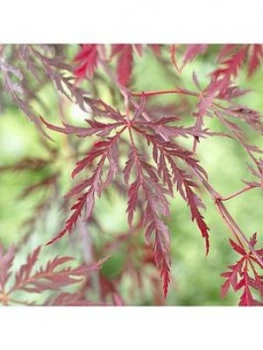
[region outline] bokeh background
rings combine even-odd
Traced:
[[[171,201],[172,215],[168,223],[172,237],[172,283],[165,305],[218,306],[236,305],[240,296],[231,292],[225,299],[220,299],[220,290],[223,280],[219,275],[238,258],[229,246],[228,239],[231,234],[216,210],[211,199],[204,189],[200,189],[199,193],[202,197],[206,206],[205,218],[210,228],[211,249],[209,256],[205,256],[204,243],[195,224],[191,222],[189,211],[184,202],[177,196]],[[48,131],[49,135],[55,140],[52,144],[60,155],[57,161],[47,168],[33,171],[0,171],[0,242],[6,247],[19,243],[26,233],[24,222],[33,215],[38,199],[52,194],[44,191],[37,191],[28,196],[23,195],[24,189],[43,178],[43,172],[60,171],[60,191],[47,209],[44,215],[36,211],[34,216],[35,221],[34,229],[29,238],[17,254],[14,267],[18,266],[25,261],[26,255],[40,244],[44,244],[61,229],[66,217],[61,212],[60,207],[63,202],[63,197],[73,184],[70,175],[75,163],[69,157],[67,137]],[[218,192],[225,196],[243,188],[242,180],[247,180],[251,178],[247,166],[248,159],[244,151],[236,141],[225,138],[212,137],[201,141],[198,147],[198,156],[209,177],[211,183]],[[0,130],[0,167],[4,168],[18,163],[26,157],[35,156],[47,160],[48,155],[42,146],[36,128],[2,91],[1,95]],[[216,45],[211,45],[206,54],[199,56],[178,75],[173,68],[165,69],[157,57],[149,50],[141,57],[135,57],[131,88],[137,91],[174,88],[176,84],[193,89],[192,76],[194,70],[198,76],[201,84],[206,85],[207,74],[214,69]],[[116,234],[127,230],[127,222],[125,213],[126,201],[113,192],[110,198],[104,197],[97,201],[95,211],[103,229],[103,234],[96,229],[92,234],[93,241],[98,245],[109,240]],[[78,107],[56,92],[52,83],[45,83],[37,93],[44,106],[35,99],[31,101],[32,107],[47,120],[58,124],[62,106],[67,120],[77,125],[84,125],[85,113]],[[226,205],[247,236],[262,232],[262,191],[254,189],[226,203]],[[250,80],[246,80],[246,72],[242,70],[238,80],[240,86],[255,90],[237,101],[259,111],[263,111],[263,72],[262,67]],[[74,238],[67,236],[60,242],[43,249],[41,262],[57,254],[72,255],[81,261],[82,252],[80,246],[74,243]],[[154,305],[151,288],[146,286],[143,295],[139,293],[130,299],[129,289],[132,288],[132,281],[123,279],[119,288],[119,292],[128,305]],[[121,246],[109,260],[104,268],[104,273],[114,279],[122,267],[125,248]],[[119,103],[113,100],[110,89],[103,79],[97,79],[96,88],[101,98],[108,103]],[[152,103],[167,105],[180,102],[181,97],[171,96],[162,96],[152,100]],[[67,53],[69,58],[73,57],[77,50],[77,45],[70,45]],[[219,127],[214,120],[208,119],[205,124],[210,128],[215,130]],[[262,139],[251,134],[255,143],[262,146]],[[163,55],[163,59],[169,61],[168,51]],[[189,123],[190,117],[185,115],[185,124]],[[39,295],[33,298],[40,301],[43,296]],[[187,146],[189,140],[181,140]]]

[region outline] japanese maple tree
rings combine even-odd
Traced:
[[[0,302],[6,304],[17,301],[10,296],[16,289],[22,289],[28,293],[49,290],[58,290],[96,272],[96,283],[88,278],[81,288],[81,292],[62,292],[45,300],[44,305],[93,305],[85,297],[83,290],[99,285],[101,299],[97,304],[125,305],[117,283],[129,273],[137,282],[139,288],[146,278],[140,266],[153,265],[162,281],[163,297],[158,288],[158,279],[154,274],[149,278],[154,290],[156,304],[164,304],[171,280],[171,264],[176,264],[176,260],[171,261],[171,234],[168,227],[171,216],[170,204],[174,197],[180,196],[189,210],[189,219],[195,223],[204,242],[204,254],[208,255],[213,248],[209,239],[213,232],[208,226],[205,216],[205,208],[201,189],[207,192],[231,235],[229,248],[236,252],[238,260],[230,265],[228,271],[221,274],[224,279],[221,292],[223,298],[231,289],[235,292],[241,291],[239,304],[243,306],[263,305],[263,249],[257,246],[257,237],[261,233],[243,232],[224,203],[253,189],[261,191],[263,186],[263,170],[262,149],[252,141],[251,132],[262,136],[263,128],[261,113],[235,101],[252,92],[241,87],[239,83],[240,72],[246,70],[248,80],[257,73],[263,58],[263,45],[236,45],[232,44],[218,45],[215,49],[213,66],[207,76],[205,86],[196,73],[192,71],[192,89],[183,85],[181,76],[197,58],[207,54],[211,45],[203,44],[184,45],[134,44],[80,44],[72,58],[68,53],[68,45],[26,45],[2,46],[0,66],[2,83],[6,93],[36,126],[43,146],[49,155],[47,159],[30,158],[13,165],[0,167],[0,171],[34,171],[40,167],[46,169],[42,179],[25,190],[24,197],[44,188],[44,196],[37,205],[29,224],[28,236],[33,229],[35,214],[46,210],[46,205],[50,204],[54,193],[64,198],[62,209],[68,216],[58,233],[47,242],[47,249],[56,242],[61,241],[68,235],[74,236],[76,229],[89,230],[91,223],[101,230],[99,219],[94,213],[97,199],[112,189],[126,200],[128,231],[119,234],[109,242],[97,249],[91,241],[93,260],[87,259],[84,246],[84,262],[79,267],[56,270],[60,265],[70,261],[69,257],[57,256],[33,274],[32,270],[41,249],[37,247],[17,273],[14,284],[5,289],[14,256],[12,247],[6,253],[0,252]],[[198,145],[212,137],[234,139],[249,157],[248,169],[251,180],[243,179],[245,187],[227,196],[222,195],[211,185],[205,162],[199,159]],[[85,126],[70,122],[61,108],[60,123],[53,122],[47,113],[38,113],[30,106],[30,100],[36,98],[36,86],[53,81],[56,91],[78,106],[87,114]],[[164,73],[175,77],[174,89],[159,89],[147,91],[135,91],[134,84],[136,65],[140,65],[140,58],[150,53],[162,67]],[[53,141],[55,134],[64,134],[75,166],[71,173],[72,187],[68,193],[61,193],[59,182],[60,171],[51,165],[61,157]],[[122,271],[114,283],[99,272],[106,255],[114,255],[118,249],[122,249],[121,242],[127,242],[128,249]],[[111,93],[111,99],[104,99],[97,86],[97,81],[103,81]],[[207,118],[216,120],[223,130],[214,130],[206,127]],[[174,103],[164,105],[158,101],[167,96],[174,97]],[[182,138],[188,140],[187,146],[181,142]],[[31,79],[35,84],[35,88],[30,85]]]

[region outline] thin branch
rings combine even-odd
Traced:
[[[148,96],[156,96],[164,94],[180,94],[192,96],[198,97],[198,94],[189,92],[190,91],[180,90],[175,90],[171,89],[173,90],[158,90],[154,91],[140,92],[130,92],[128,93],[132,96],[139,96],[137,97],[143,96],[143,95],[147,97]]]
[[[129,100],[133,105],[136,108],[140,107],[139,106],[139,105],[130,95],[130,94],[126,88],[120,83],[111,70],[106,62],[99,58],[99,61],[102,66],[104,69],[104,70],[108,76],[119,89],[125,100]],[[145,112],[141,112],[143,113],[141,114],[144,118],[145,120],[149,122],[151,119],[149,115]]]
[[[220,197],[221,202],[222,201],[226,201],[233,198],[237,196],[254,188],[259,187],[255,184],[252,184],[228,196],[224,197]]]
[[[193,170],[195,174],[201,182],[206,188],[214,200],[215,205],[221,216],[229,227],[230,229],[233,233],[238,241],[245,250],[244,245],[241,241],[243,240],[243,241],[247,247],[253,254],[256,259],[259,263],[262,268],[263,266],[263,260],[251,245],[245,234],[242,231],[222,202],[221,197],[213,188],[201,174]]]

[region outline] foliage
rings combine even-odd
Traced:
[[[5,305],[16,304],[34,305],[33,301],[19,300],[13,298],[13,294],[20,290],[26,291],[28,293],[41,293],[47,290],[60,291],[63,287],[71,285],[71,284],[80,283],[90,272],[98,270],[103,261],[90,265],[90,266],[83,264],[75,268],[69,267],[63,268],[60,266],[73,260],[73,257],[63,256],[57,256],[47,262],[47,263],[44,267],[40,267],[37,271],[33,272],[35,266],[40,253],[41,247],[36,248],[27,258],[26,263],[21,266],[15,275],[15,279],[12,285],[7,288],[7,283],[10,277],[10,269],[11,269],[15,254],[15,250],[11,247],[5,254],[3,251],[1,246],[0,248],[0,302]],[[93,305],[82,297],[79,293],[66,293],[62,292],[57,295],[47,299],[43,305],[70,306]]]
[[[206,256],[209,252],[211,231],[205,217],[205,206],[202,194],[203,189],[209,194],[216,209],[232,234],[229,247],[242,256],[236,264],[230,266],[230,271],[221,274],[226,280],[222,287],[222,298],[226,295],[231,285],[234,291],[243,290],[239,305],[262,305],[262,277],[258,271],[263,268],[262,249],[255,248],[257,238],[255,233],[250,240],[237,223],[224,203],[248,191],[263,188],[263,173],[262,148],[253,142],[253,135],[263,136],[262,116],[258,111],[237,102],[251,92],[239,84],[241,69],[246,67],[248,80],[258,72],[263,54],[262,45],[220,45],[211,53],[209,45],[135,45],[125,44],[107,45],[83,44],[72,54],[70,45],[32,45],[2,46],[0,66],[5,90],[15,104],[25,113],[38,129],[42,145],[49,157],[45,159],[35,157],[24,159],[14,165],[2,166],[1,171],[33,171],[41,167],[46,170],[43,177],[24,191],[24,197],[43,190],[44,195],[37,203],[32,215],[28,232],[29,237],[39,213],[44,213],[57,195],[62,196],[59,179],[65,168],[56,169],[53,165],[63,159],[51,140],[58,134],[64,134],[70,160],[77,162],[70,176],[81,178],[67,193],[61,206],[64,213],[71,212],[63,228],[46,243],[50,245],[62,240],[67,233],[80,231],[83,242],[83,258],[87,269],[98,258],[121,248],[121,242],[126,242],[127,253],[120,272],[113,282],[98,271],[95,282],[85,285],[84,289],[100,290],[99,303],[107,303],[108,297],[116,305],[122,305],[124,301],[118,290],[118,283],[129,274],[138,282],[138,290],[145,282],[148,269],[156,266],[162,279],[164,297],[166,297],[171,279],[171,234],[169,227],[171,216],[170,203],[178,193],[189,209],[190,220],[194,221],[204,240]],[[227,196],[222,196],[212,185],[204,163],[198,154],[199,146],[211,138],[218,138],[223,141],[231,139],[238,143],[249,159],[249,177],[244,179],[245,187]],[[102,232],[101,224],[96,214],[96,201],[105,195],[110,196],[112,190],[126,200],[128,231],[118,235],[110,242],[96,247],[91,237],[91,224]],[[48,81],[52,81],[58,94],[78,105],[87,116],[84,125],[75,125],[66,119],[62,103],[60,107],[60,125],[51,121],[44,109],[39,114],[30,106],[30,101],[39,100],[36,91]],[[172,74],[177,81],[175,88],[147,91],[134,91],[136,67],[140,65],[140,58],[150,53],[166,73]],[[181,77],[194,61],[204,55],[209,55],[214,63],[204,82],[193,70],[191,77],[193,87],[183,86]],[[55,304],[89,304],[76,299],[76,293],[68,294],[63,293],[57,297]],[[151,287],[156,290],[155,300],[157,304],[163,304],[163,299],[158,291],[155,273],[150,276]],[[98,90],[99,80],[110,90],[110,98],[106,101]],[[220,129],[207,127],[207,120],[215,120]],[[6,262],[1,273],[6,277],[11,263]],[[165,106],[165,99],[169,95],[173,102]],[[64,261],[61,256],[53,261]],[[29,258],[34,260],[35,250]],[[51,268],[52,275],[56,281],[56,275]],[[73,281],[65,277],[68,285]],[[56,132],[49,135],[47,129]],[[145,242],[140,241],[143,233]],[[91,270],[80,269],[86,273]],[[6,256],[12,255],[9,250]]]

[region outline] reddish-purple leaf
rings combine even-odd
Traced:
[[[139,56],[142,56],[143,50],[143,44],[134,44],[134,46]]]
[[[231,239],[229,240],[231,245],[235,251],[239,254],[243,256],[244,255],[246,255],[246,253],[243,247],[242,247],[232,240]]]
[[[242,257],[242,259],[235,264],[236,265],[229,266],[229,269],[232,271],[222,273],[221,276],[226,278],[226,280],[222,286],[221,289],[221,297],[224,298],[227,294],[230,286],[232,286],[233,290],[235,291],[237,290],[237,286],[239,275],[240,275],[242,266],[244,260]]]
[[[183,61],[183,66],[184,68],[186,64],[194,60],[194,59],[197,55],[202,54],[207,51],[208,45],[206,44],[190,44],[192,45],[187,45],[186,52],[185,50]]]
[[[87,199],[88,193],[84,193],[83,195],[79,197],[77,203],[74,204],[71,208],[71,209],[73,212],[69,219],[66,222],[65,228],[61,231],[51,240],[46,244],[49,245],[62,238],[68,231],[70,234],[77,221],[79,217],[80,216],[84,206]]]
[[[51,290],[55,291],[69,285],[81,282],[90,272],[98,270],[108,257],[107,257],[89,265],[82,264],[76,267],[69,266],[65,267],[61,267],[66,263],[68,263],[75,259],[71,257],[65,256],[57,256],[49,261],[33,273],[40,251],[40,247],[37,247],[32,253],[28,255],[26,263],[22,265],[16,274],[15,280],[13,284],[7,292],[7,296],[16,291],[21,290],[31,293],[40,293],[47,290]],[[27,302],[23,302],[21,303],[28,304]]]
[[[251,77],[259,67],[263,58],[263,45],[255,44],[254,45],[250,45],[251,49],[251,52],[248,63],[248,76]]]
[[[9,248],[5,254],[1,245],[0,246],[0,294],[2,290],[3,291],[8,280],[10,275],[10,269],[11,269],[14,258],[14,254],[15,254],[14,248]]]
[[[170,53],[171,61],[173,65],[179,73],[179,70],[176,60],[175,56],[177,49],[176,45],[174,44],[170,46]]]
[[[119,55],[118,59],[117,68],[117,73],[118,79],[120,83],[126,86],[128,85],[131,75],[132,71],[133,59],[133,52],[132,45],[130,44],[116,44],[118,45],[113,45],[112,52],[112,56],[114,56],[117,54]]]
[[[208,255],[209,251],[209,245],[210,247],[209,240],[209,229],[205,222],[203,217],[200,213],[198,206],[200,206],[201,205],[199,197],[194,193],[189,185],[186,185],[186,181],[185,183],[186,187],[185,187],[187,199],[188,204],[190,208],[192,216],[192,220],[195,220],[201,232],[202,236],[205,240],[206,250],[206,255]]]
[[[222,62],[221,61],[226,59],[226,55],[227,56],[235,49],[237,45],[233,44],[225,44],[224,46],[223,44],[218,54],[218,59],[217,57],[218,62]]]
[[[28,279],[32,272],[32,270],[34,267],[36,263],[40,252],[41,246],[40,246],[34,250],[33,253],[29,255],[25,264],[21,266],[19,271],[17,272],[16,277],[16,282],[15,280],[16,286],[20,286],[24,281]]]
[[[151,44],[149,45],[153,51],[156,55],[160,55],[161,53],[161,44]]]
[[[227,59],[222,62],[223,67],[217,69],[212,73],[212,77],[218,80],[219,78],[223,80],[225,88],[227,88],[230,81],[231,77],[236,77],[239,69],[244,61],[245,58],[247,53],[247,46],[244,46],[238,51],[234,53],[231,57]]]
[[[82,44],[80,50],[76,56],[74,57],[74,61],[78,63],[79,63],[79,65],[75,70],[74,72],[78,79],[81,80],[86,77],[90,80],[93,76],[96,68],[97,68],[98,60],[97,45],[93,44]]]

